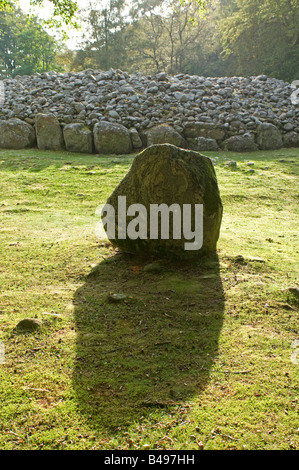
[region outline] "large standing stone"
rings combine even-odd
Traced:
[[[251,135],[247,134],[242,135],[238,136],[233,136],[228,139],[224,142],[224,149],[228,151],[237,152],[250,152],[258,150],[258,147],[255,142]]]
[[[270,123],[263,123],[258,126],[257,132],[257,144],[261,150],[272,150],[281,148],[283,144],[281,133],[277,127]]]
[[[39,149],[44,150],[61,150],[65,148],[63,136],[63,132],[57,118],[54,114],[50,113],[51,114],[38,114],[36,117],[36,126],[37,144]]]
[[[161,144],[171,144],[179,147],[183,146],[184,140],[180,134],[174,129],[171,126],[162,124],[149,129],[144,132],[145,138],[145,144],[147,147],[152,145]]]
[[[83,153],[92,154],[93,150],[93,138],[92,131],[86,126],[82,123],[72,123],[74,124],[69,124],[65,126],[63,132],[66,149],[71,152],[76,152]]]
[[[96,123],[93,130],[94,136],[94,141],[96,152],[99,154],[129,154],[132,150],[132,144],[130,134],[127,128],[120,124],[103,121]]]
[[[115,238],[110,236],[112,243],[126,251],[156,256],[192,259],[202,254],[215,251],[219,235],[223,209],[214,168],[210,159],[196,152],[179,148],[168,144],[151,146],[136,156],[129,172],[117,187],[107,201],[115,210],[116,231]],[[187,251],[185,246],[186,240],[183,228],[183,216],[181,220],[181,235],[178,239],[174,239],[174,229],[171,215],[169,226],[169,239],[161,239],[161,220],[157,239],[153,239],[150,232],[152,227],[150,216],[152,204],[166,204],[168,208],[173,204],[177,204],[183,215],[183,205],[190,205],[192,217],[192,229],[196,229],[194,216],[195,204],[203,204],[203,243],[202,248],[195,251]],[[142,204],[146,209],[146,237],[134,239],[128,235],[122,240],[119,228],[119,196],[126,196],[126,208],[134,204]],[[127,228],[129,222],[135,219],[135,217],[127,217]]]
[[[7,121],[0,121],[0,148],[13,149],[24,149],[34,147],[36,139],[35,134],[33,127],[29,124],[17,118],[14,118]]]

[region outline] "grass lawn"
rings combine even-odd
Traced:
[[[169,449],[184,450],[299,449],[298,406],[298,362],[294,342],[298,337],[298,300],[287,288],[298,286],[298,213],[299,191],[298,180],[299,148],[239,155],[230,153],[205,153],[217,160],[216,171],[224,208],[224,215],[217,255],[196,263],[174,264],[165,260],[162,272],[147,272],[142,269],[150,261],[118,253],[109,242],[96,240],[95,231],[97,222],[96,209],[108,196],[130,168],[134,156],[116,157],[92,156],[36,151],[0,151],[0,339],[5,349],[5,363],[0,365],[0,449]],[[42,322],[41,327],[32,333],[18,332],[15,327],[23,318],[36,318]],[[127,300],[117,304],[106,302],[109,292],[127,294]],[[225,165],[230,158],[238,162],[236,169]]]

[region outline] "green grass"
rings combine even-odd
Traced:
[[[284,289],[298,285],[298,149],[271,152],[258,152],[250,154],[206,153],[218,161],[216,171],[224,207],[224,215],[217,255],[197,262],[176,264],[164,261],[162,273],[144,272],[142,267],[150,261],[119,253],[106,241],[98,241],[95,235],[97,219],[95,212],[130,168],[134,156],[104,157],[35,151],[0,151],[0,274],[0,339],[5,345],[5,364],[0,365],[0,449],[222,449],[299,449],[298,412],[298,366],[291,361],[293,340],[298,339],[298,301]],[[13,329],[22,318],[41,319],[42,328],[34,333],[19,334]],[[117,304],[107,303],[108,292],[127,293],[127,301]],[[238,162],[236,170],[226,167],[224,163],[232,158]]]

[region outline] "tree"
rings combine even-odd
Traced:
[[[86,25],[89,34],[73,62],[74,69],[80,70],[91,67],[106,69],[111,67],[124,69],[130,72],[140,71],[147,74],[165,71],[171,74],[181,73],[199,74],[208,76],[253,75],[265,74],[281,79],[291,81],[299,77],[299,0],[197,0],[130,0],[130,13],[125,9],[123,0],[112,0],[100,9],[97,4],[90,9]],[[202,11],[206,12],[203,19]]]
[[[122,38],[122,32],[126,24],[124,9],[125,9],[125,0],[110,0],[105,3],[104,7],[100,8],[91,4],[91,9],[87,21],[87,27],[89,30],[90,35],[87,43],[87,48],[93,56],[97,66],[101,68],[107,69],[111,67],[116,66],[122,61],[122,55],[124,51]]]
[[[173,74],[185,71],[186,65],[190,60],[190,54],[193,49],[195,43],[201,35],[201,18],[197,6],[188,2],[182,5],[179,0],[171,0],[169,1],[147,3],[147,10],[142,2],[140,5],[140,15],[134,14],[135,19],[132,23],[131,27],[127,33],[128,54],[132,62],[138,63],[141,68],[145,71],[156,72],[163,70]]]
[[[152,10],[144,11],[142,17],[134,20],[126,30],[127,62],[130,68],[134,69],[135,68],[145,73],[151,73],[158,72],[162,70],[166,70],[168,61],[167,54],[165,54],[165,27],[162,15],[155,13],[154,9]]]
[[[149,73],[165,70],[175,73],[183,70],[190,56],[189,51],[193,48],[195,40],[201,35],[199,23],[201,19],[200,11],[198,3],[192,2],[183,3],[179,0],[132,0],[130,11],[126,10],[126,3],[122,0],[109,0],[102,9],[95,4],[91,4],[86,20],[86,26],[87,36],[74,61],[73,67],[78,70],[88,67],[107,69],[111,67],[122,68],[132,72],[137,70]],[[201,2],[207,5],[208,2]]]
[[[298,29],[299,17],[299,0],[235,0],[233,10],[225,17],[220,20],[220,27],[223,47],[228,59],[233,56],[237,59],[234,65],[235,73],[243,75],[253,75],[264,73],[283,79],[292,80],[299,75],[299,33]]]
[[[169,40],[169,57],[170,61],[168,73],[173,74],[186,71],[187,66],[192,60],[194,49],[194,45],[197,44],[203,33],[203,24],[201,12],[198,9],[194,4],[186,3],[180,8],[180,1],[174,0],[170,3],[171,8],[165,26]]]
[[[14,9],[7,11],[0,11],[0,69],[1,77],[30,74],[36,72],[40,72],[57,69],[55,58],[60,46],[58,42],[46,32],[34,16],[29,21],[26,15],[19,9]]]

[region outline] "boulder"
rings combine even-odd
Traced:
[[[36,117],[36,128],[37,144],[39,149],[44,150],[61,150],[65,148],[63,136],[63,132],[57,118],[54,114],[50,113],[48,114],[38,114]]]
[[[299,146],[299,133],[298,133],[294,131],[292,132],[288,132],[288,133],[284,135],[283,140],[284,147],[289,147],[298,148]]]
[[[107,203],[115,221],[115,234],[109,229],[107,221],[109,210],[104,211],[102,221],[108,237],[113,244],[125,251],[166,258],[191,259],[216,250],[219,235],[223,209],[214,168],[210,159],[195,151],[182,149],[168,144],[150,146],[136,156],[130,170],[108,199]],[[118,205],[124,201],[120,196],[124,196],[127,210],[134,204],[138,204],[142,206],[138,217],[142,217],[139,228],[142,234],[132,237],[131,224],[135,224],[134,217],[131,212],[123,219],[123,206]],[[157,213],[151,214],[151,211],[164,203],[165,212],[170,213],[169,220],[163,216],[157,218]],[[199,224],[199,218],[195,218],[196,205],[203,205],[203,221]],[[194,233],[192,238],[185,229],[185,219],[188,227],[188,215],[185,211],[190,207],[189,225]],[[203,243],[190,248],[190,243],[198,241],[201,229],[203,233]],[[180,218],[172,219],[179,214]],[[173,211],[169,208],[174,204]],[[185,243],[189,243],[188,249]],[[162,229],[167,231],[162,233]]]
[[[257,133],[257,144],[261,150],[273,150],[281,148],[283,144],[282,137],[280,132],[278,128],[274,125],[270,123],[262,123],[258,126]]]
[[[202,137],[198,137],[196,138],[187,140],[189,148],[196,151],[215,151],[219,150],[218,142],[214,139]]]
[[[83,153],[92,154],[93,150],[93,135],[91,130],[86,126],[82,123],[76,123],[72,124],[69,124],[64,127],[63,132],[66,149],[71,152],[76,152]]]
[[[258,147],[254,140],[250,134],[245,134],[243,135],[233,136],[226,140],[223,145],[224,150],[228,151],[237,152],[250,152],[258,150]]]
[[[127,128],[120,124],[102,121],[95,124],[93,132],[94,136],[94,141],[96,152],[99,154],[129,154],[132,150],[132,144],[130,134]]]
[[[223,126],[217,124],[206,122],[192,122],[194,123],[189,123],[185,126],[184,133],[186,138],[195,138],[200,137],[209,138],[213,139],[217,141],[222,141],[225,136],[225,130]]]
[[[131,128],[129,131],[131,138],[133,149],[140,149],[142,146],[142,141],[137,130],[135,128]]]
[[[22,149],[31,148],[35,146],[36,139],[35,134],[34,128],[29,124],[17,118],[13,118],[6,121],[0,121],[0,148],[11,149]]]
[[[184,145],[184,140],[182,136],[174,129],[168,125],[163,124],[156,126],[149,129],[144,132],[145,140],[145,146],[149,146],[159,144],[170,144],[175,146],[180,147]]]

